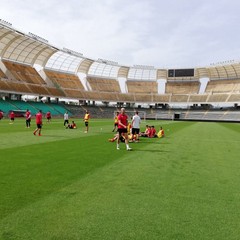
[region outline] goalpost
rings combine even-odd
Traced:
[[[145,111],[141,111],[135,110],[138,111],[138,114],[141,119],[141,122],[144,123],[146,122],[146,113]],[[125,111],[125,112],[128,117],[128,121],[130,121],[135,114],[135,111]],[[117,112],[121,113],[120,112],[120,111],[115,110],[113,114],[113,118],[115,117]]]

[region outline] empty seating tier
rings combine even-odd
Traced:
[[[131,93],[156,93],[158,92],[158,88],[157,83],[156,81],[127,81],[126,84],[127,84],[128,92]]]
[[[0,68],[0,79],[3,78],[8,78],[6,76]]]
[[[188,82],[190,81],[180,82],[169,82],[169,80],[166,84],[166,93],[179,94],[194,94],[199,92],[200,84],[200,82],[196,81]]]
[[[207,83],[206,91],[207,93],[212,92],[217,93],[221,93],[226,92],[224,93],[235,92],[240,91],[240,80],[212,80]]]
[[[116,92],[120,93],[121,92],[119,84],[117,80],[113,79],[96,78],[88,77],[87,80],[91,87],[93,91],[111,92]]]
[[[209,96],[208,101],[209,102],[225,102],[227,100],[228,96],[228,94],[213,94]]]
[[[206,94],[193,94],[195,95],[190,95],[189,100],[189,102],[200,102],[201,103],[202,102],[203,103],[207,101],[207,99],[208,95]]]
[[[3,62],[6,67],[11,73],[14,77],[15,78],[14,80],[20,81],[26,83],[36,84],[41,85],[46,85],[45,81],[43,80],[36,70],[30,66],[16,63],[4,60]]]
[[[71,89],[84,90],[84,88],[80,80],[77,75],[72,74],[64,73],[54,71],[46,70],[46,69],[44,70],[48,78],[58,87],[65,89]]]

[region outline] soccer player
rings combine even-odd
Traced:
[[[125,112],[125,108],[121,108],[121,112],[118,116],[118,131],[117,146],[117,150],[120,150],[119,145],[120,141],[120,137],[122,134],[125,139],[125,142],[127,151],[131,150],[130,146],[129,148],[128,139],[127,129],[128,123],[128,117]]]
[[[9,113],[10,119],[10,124],[14,124],[13,123],[15,119],[15,115],[13,111],[11,111],[10,115]]]
[[[46,113],[47,123],[50,123],[51,121],[51,112],[49,111]]]
[[[73,120],[72,123],[67,125],[69,126],[65,128],[73,129],[76,129],[77,127],[75,122]]]
[[[110,142],[115,142],[118,138],[118,132],[115,136],[114,134],[114,137],[107,140]],[[123,135],[120,135],[120,141],[124,143],[125,141],[125,137],[124,139]]]
[[[31,120],[31,112],[27,109],[25,114],[26,120],[26,127],[29,128],[30,128]]]
[[[68,127],[69,121],[69,117],[68,112],[65,112],[64,115],[64,124],[65,128],[67,124]]]
[[[153,138],[157,137],[156,132],[156,130],[154,126],[151,126],[150,131],[149,137],[152,138]]]
[[[89,123],[90,115],[88,111],[86,109],[86,112],[84,116],[84,119],[83,119],[85,123],[85,127],[86,127],[85,133],[88,133],[89,127]]]
[[[160,127],[160,129],[158,133],[157,134],[158,138],[161,138],[165,136],[164,131],[162,127]]]
[[[35,136],[38,131],[38,135],[41,136],[42,122],[42,112],[40,109],[39,111],[36,115],[36,123],[37,127],[33,133]]]
[[[3,117],[3,113],[1,109],[0,112],[0,121]]]
[[[113,133],[115,130],[118,126],[118,118],[119,112],[116,112],[116,114],[114,118],[114,127],[112,131]]]
[[[138,114],[138,111],[136,111],[135,114],[132,119],[132,134],[136,136],[136,142],[140,141],[139,140],[139,136],[140,128],[141,119]]]

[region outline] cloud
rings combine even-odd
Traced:
[[[32,32],[48,40],[52,44],[60,48],[65,47],[82,53],[86,56],[94,59],[103,58],[118,62],[123,65],[152,65],[156,67],[181,67],[204,66],[214,62],[232,59],[237,59],[240,54],[240,36],[237,32],[240,19],[238,12],[240,4],[237,0],[209,1],[205,0],[199,1],[195,0],[191,1],[187,0],[180,1],[176,0],[165,1],[159,0],[103,0],[99,1],[91,0],[86,1],[80,0],[59,1],[55,0],[44,1],[44,0],[33,1],[1,0],[0,17],[12,23],[14,27],[25,32]]]

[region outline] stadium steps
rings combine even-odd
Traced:
[[[7,101],[16,107],[16,109],[17,109],[25,111],[28,109],[29,109],[32,114],[38,113],[36,112],[39,110],[34,107],[28,102],[20,101],[16,100],[12,101],[14,100],[9,100]]]
[[[64,105],[55,103],[50,103],[52,104],[47,104],[50,105],[52,108],[53,109],[58,112],[58,116],[59,114],[63,115],[67,110],[68,112],[70,117],[72,115],[71,111],[68,110]]]
[[[1,110],[5,113],[7,113],[12,110],[19,110],[19,108],[10,102],[9,101],[1,100],[0,101],[0,110]]]

